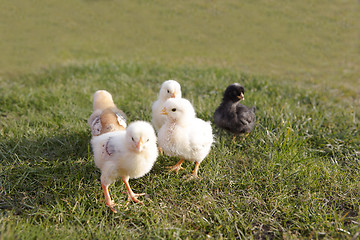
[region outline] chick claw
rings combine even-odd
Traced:
[[[175,165],[173,166],[169,166],[165,168],[169,169],[169,172],[172,172],[173,171],[177,173],[180,171],[178,170],[184,170],[184,168],[180,166]]]
[[[194,180],[200,179],[200,177],[198,177],[198,175],[191,174],[187,176],[185,182],[188,182]]]
[[[169,172],[174,171],[175,171],[177,174],[179,170],[183,170],[185,168],[181,167],[181,166],[184,160],[185,159],[180,159],[180,160],[176,165],[167,167],[165,167],[170,169]]]
[[[136,193],[132,194],[132,195],[127,192],[126,192],[128,199],[127,197],[127,201],[125,205],[126,208],[129,204],[131,200],[135,202],[135,203],[139,203],[139,204],[143,205],[145,204],[141,201],[137,199],[139,198],[136,197],[143,196],[145,195],[145,193],[135,194]]]
[[[117,205],[113,200],[107,201],[109,200],[101,200],[101,202],[105,202],[106,205],[115,213],[119,212],[116,210],[118,209],[113,208]]]

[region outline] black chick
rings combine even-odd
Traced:
[[[223,97],[222,102],[216,110],[214,114],[214,122],[217,127],[224,129],[232,133],[236,135],[245,135],[245,137],[251,132],[255,125],[255,119],[256,121],[255,112],[255,106],[249,108],[246,106],[241,104],[240,101],[244,99],[244,87],[237,83],[235,83],[228,86],[225,91]]]

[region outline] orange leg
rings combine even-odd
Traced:
[[[122,179],[126,187],[127,191],[128,201],[127,199],[126,207],[129,204],[130,200],[130,199],[137,203],[142,204],[143,206],[143,202],[141,202],[141,201],[137,199],[137,197],[145,195],[145,193],[135,194],[132,190],[128,182],[129,178],[130,177],[122,177]]]
[[[191,175],[188,177],[186,181],[188,182],[189,181],[194,180],[199,178],[198,176],[198,172],[200,163],[199,162],[195,162],[195,167]]]
[[[195,162],[195,167],[192,173],[193,177],[197,178],[198,176],[198,172],[200,163],[199,162]]]
[[[158,147],[158,152],[159,150],[160,155],[163,155],[163,151],[161,147]]]
[[[232,139],[232,143],[235,144],[236,144],[236,140],[237,136],[235,134]]]
[[[117,213],[117,210],[114,208],[116,204],[115,203],[111,198],[109,193],[108,186],[106,186],[103,184],[102,183],[102,187],[104,194],[105,198],[105,202],[108,207],[115,213]]]
[[[247,136],[248,138],[249,133],[245,133],[247,134],[241,135],[241,141],[244,141]],[[235,134],[232,139],[232,141],[235,145],[236,143],[237,136]]]
[[[180,160],[176,165],[167,167],[167,168],[171,169],[168,171],[172,172],[170,171],[176,171],[174,172],[178,173],[178,171],[184,169],[182,166],[181,168],[181,166],[184,161],[184,160],[182,157]]]

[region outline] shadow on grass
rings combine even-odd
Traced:
[[[26,138],[20,139],[15,138],[8,141],[4,141],[0,142],[0,156],[4,159],[0,162],[4,165],[11,165],[15,163],[22,165],[22,164],[42,162],[65,161],[71,158],[83,158],[88,156],[89,150],[90,134],[87,132],[80,132],[78,133],[72,133],[47,137],[48,136],[42,136],[35,140]]]
[[[13,209],[18,214],[27,209],[36,209],[40,206],[45,205],[54,205],[59,199],[73,195],[75,191],[84,193],[93,185],[93,181],[98,178],[98,172],[92,160],[89,156],[92,156],[89,143],[90,139],[90,135],[86,132],[82,132],[63,135],[57,135],[50,137],[41,137],[37,140],[23,139],[15,139],[5,142],[0,142],[1,169],[0,178],[1,188],[0,193],[0,209]]]

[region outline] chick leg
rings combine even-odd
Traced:
[[[130,199],[137,203],[142,204],[143,206],[143,202],[141,202],[141,201],[137,199],[137,197],[145,195],[145,193],[135,194],[132,190],[128,182],[129,178],[127,175],[126,177],[122,177],[122,179],[126,187],[127,191],[128,200],[126,206],[129,204],[130,200]]]
[[[105,198],[105,202],[108,207],[115,213],[117,213],[117,210],[113,207],[116,205],[114,201],[112,200],[111,199],[108,188],[108,186],[107,186],[103,184],[102,183],[102,187],[104,194]]]
[[[248,138],[249,133],[247,133],[245,134],[240,137],[242,142],[243,141],[244,141],[247,136]],[[232,139],[232,141],[235,145],[236,143],[237,136],[235,134]]]
[[[193,177],[198,178],[198,173],[200,162],[195,162],[195,167],[192,173]]]
[[[200,178],[198,176],[198,172],[200,163],[199,162],[195,162],[195,167],[191,175],[187,178],[186,182]]]
[[[158,147],[158,150],[161,155],[163,155],[163,151],[161,147]]]
[[[182,166],[181,168],[181,166],[184,161],[184,160],[182,157],[180,160],[180,161],[176,164],[177,165],[166,167],[171,169],[168,171],[172,172],[170,171],[175,171],[177,174],[179,170],[184,169]]]

